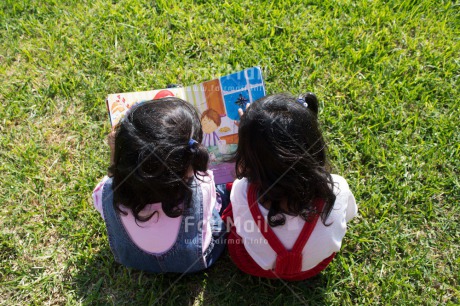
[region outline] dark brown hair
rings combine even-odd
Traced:
[[[234,156],[237,178],[246,177],[250,183],[258,184],[261,203],[270,203],[268,218],[270,226],[284,225],[286,215],[300,216],[305,220],[316,213],[320,213],[324,224],[335,202],[332,177],[327,168],[326,155],[326,145],[322,136],[317,118],[318,108],[318,102],[316,96],[310,93],[300,100],[288,94],[277,94],[264,97],[251,104],[241,118],[238,135],[239,139],[238,148]],[[324,199],[325,204],[320,212],[314,204],[316,199]],[[282,208],[280,203],[287,199],[287,208]]]
[[[196,177],[197,173],[206,171],[209,157],[206,148],[201,144],[202,138],[202,131],[198,113],[189,103],[174,97],[168,97],[157,100],[144,102],[131,108],[116,129],[115,142],[114,162],[109,169],[113,177],[114,206],[121,214],[120,205],[130,208],[137,221],[146,221],[152,216],[142,217],[138,214],[149,204],[161,202],[163,210],[168,217],[176,217],[183,214],[179,204],[184,203],[184,208],[189,207],[192,194],[192,180],[186,179],[190,168]],[[190,138],[197,142],[190,142]]]

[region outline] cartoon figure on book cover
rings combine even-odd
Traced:
[[[221,124],[221,117],[214,109],[210,108],[202,113],[201,118],[201,122],[204,135],[205,133],[203,143],[205,146],[218,145],[220,139],[216,132],[215,132]]]

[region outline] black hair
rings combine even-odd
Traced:
[[[336,198],[333,192],[333,181],[327,165],[326,152],[326,145],[319,127],[318,118],[318,101],[315,95],[310,92],[298,99],[288,94],[276,94],[264,97],[251,104],[241,117],[238,134],[239,142],[234,158],[237,178],[246,177],[250,183],[258,184],[261,204],[270,203],[268,218],[270,227],[285,224],[285,215],[300,216],[307,221],[315,214],[321,214],[321,218],[324,225],[334,204]],[[322,199],[326,202],[321,211],[316,210],[315,199]],[[281,201],[287,200],[287,205],[281,208]]]
[[[131,108],[116,128],[114,158],[113,164],[108,168],[113,178],[114,207],[118,212],[126,214],[120,209],[120,205],[130,208],[136,220],[143,221],[149,220],[153,215],[142,217],[138,214],[149,204],[161,202],[163,210],[168,217],[179,217],[184,210],[179,207],[182,202],[185,209],[189,207],[192,194],[192,178],[187,178],[190,168],[197,179],[197,173],[206,171],[209,157],[206,149],[201,143],[203,134],[198,113],[192,105],[178,98],[172,97],[166,97],[158,100],[144,102]]]

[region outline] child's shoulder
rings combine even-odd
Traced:
[[[208,170],[205,172],[197,172],[197,178],[198,184],[214,184],[214,177],[213,172],[212,170]]]
[[[346,179],[343,177],[339,175],[335,174],[331,174],[333,182],[333,191],[336,196],[338,196],[341,194],[347,194],[351,192],[349,185]]]
[[[249,185],[249,181],[245,178],[241,178],[243,179],[236,179],[233,183],[230,195],[230,200],[233,206],[234,205],[244,205],[247,201],[247,193]]]
[[[247,189],[247,188],[249,184],[247,178],[242,177],[244,178],[239,179],[235,179],[232,186],[232,191],[234,191],[236,187],[236,189]]]
[[[358,208],[353,194],[349,187],[348,183],[347,183],[346,179],[339,175],[332,174],[332,178],[334,182],[333,191],[336,196],[336,200],[334,206],[334,208],[345,211],[346,215],[346,221],[348,221],[355,216],[356,216]]]

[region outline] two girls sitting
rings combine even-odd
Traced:
[[[94,204],[105,220],[111,249],[117,262],[129,267],[150,272],[172,272],[187,273],[206,269],[214,263],[227,245],[231,259],[242,271],[257,276],[290,280],[301,280],[315,275],[326,267],[340,249],[346,230],[346,223],[358,213],[355,200],[344,177],[328,173],[326,161],[326,147],[318,123],[318,102],[314,94],[308,94],[300,100],[286,94],[276,94],[256,100],[241,116],[238,148],[234,156],[237,179],[233,184],[228,205],[228,194],[214,184],[212,171],[207,170],[209,156],[202,143],[203,134],[198,113],[190,104],[180,99],[170,97],[144,103],[131,109],[116,130],[112,150],[112,164],[108,174],[93,191]],[[231,225],[228,238],[225,222]]]

